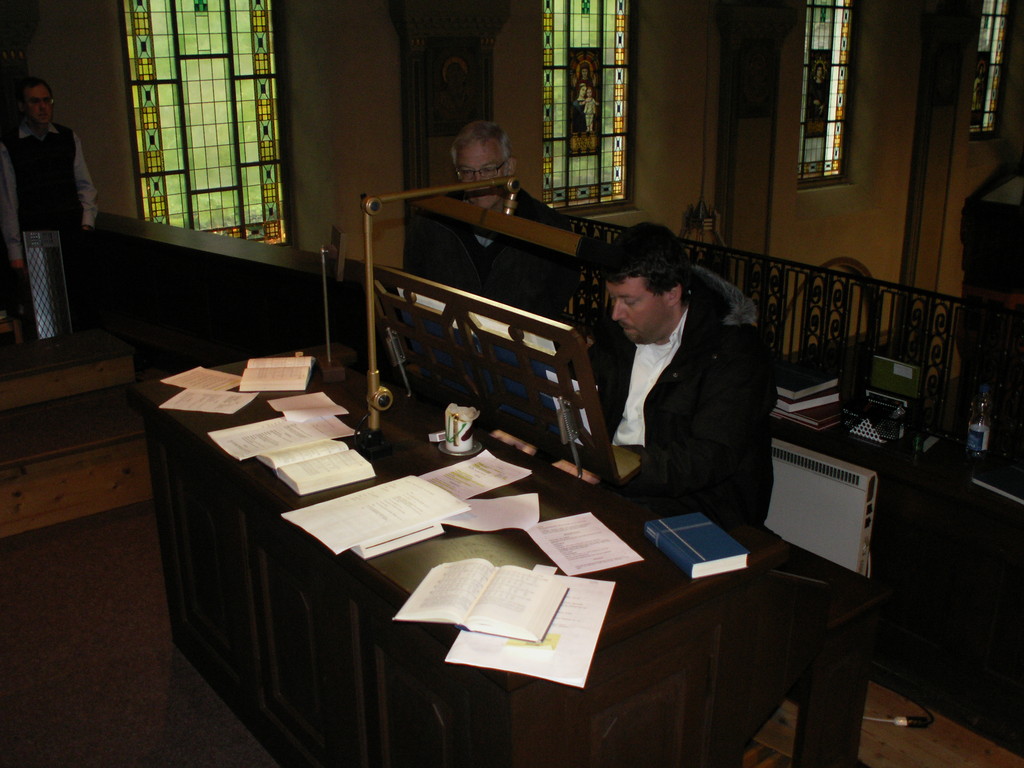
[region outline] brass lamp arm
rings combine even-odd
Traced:
[[[357,437],[357,448],[365,455],[372,457],[389,453],[390,449],[380,433],[380,413],[393,405],[394,397],[390,390],[381,385],[377,361],[374,294],[373,289],[373,236],[372,217],[382,209],[385,203],[443,195],[459,191],[467,192],[493,188],[504,187],[509,196],[504,211],[511,215],[515,206],[515,198],[521,185],[513,175],[485,180],[437,186],[375,196],[364,196],[362,203],[364,215],[363,219],[367,341],[367,400],[368,410],[365,428]]]

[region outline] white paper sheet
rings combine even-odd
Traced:
[[[255,398],[256,394],[219,391],[205,389],[187,388],[176,394],[159,406],[165,409],[228,414],[235,413]]]
[[[538,545],[558,566],[562,571],[571,576],[603,570],[643,560],[641,556],[591,513],[586,513],[545,521],[534,526],[527,532]]]
[[[231,389],[239,385],[242,376],[200,367],[196,367],[190,370],[161,379],[161,383],[187,388],[221,391]]]
[[[350,412],[344,407],[334,402],[326,393],[320,392],[268,400],[268,405],[275,410],[282,413],[287,420],[298,422],[308,421],[329,416],[345,415]]]
[[[470,507],[469,511],[445,520],[443,524],[476,531],[493,531],[512,528],[527,530],[539,522],[539,496],[536,492],[492,499],[474,499],[469,502]]]
[[[462,499],[467,499],[485,492],[511,483],[530,475],[532,471],[496,458],[489,451],[485,450],[476,456],[459,463],[421,475],[422,478]]]

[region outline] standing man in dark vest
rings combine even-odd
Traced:
[[[27,284],[25,277],[25,256],[21,233],[25,231],[54,230],[61,232],[66,269],[73,254],[75,242],[81,231],[93,229],[97,212],[96,193],[84,157],[79,137],[69,128],[53,123],[53,91],[43,79],[27,76],[16,85],[16,99],[23,118],[17,129],[11,131],[0,138],[0,225],[9,262],[23,286]]]

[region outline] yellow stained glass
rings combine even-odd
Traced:
[[[144,216],[149,220],[249,239],[286,242],[281,166],[272,36],[271,0],[124,0],[125,48],[128,59],[138,162],[139,188]]]
[[[798,165],[798,177],[801,181],[837,178],[844,174],[845,164],[843,140],[846,111],[846,102],[851,61],[850,42],[853,0],[807,0],[806,26],[804,40],[803,97],[801,101],[800,146]]]

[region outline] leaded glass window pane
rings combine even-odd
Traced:
[[[272,45],[271,0],[124,0],[126,40],[143,217],[150,221],[275,243],[285,242],[276,95],[276,76]]]
[[[629,0],[543,0],[543,201],[555,207],[568,207],[626,200]]]
[[[845,169],[844,140],[850,62],[850,41],[853,0],[807,0],[803,78],[803,97],[801,101],[800,144],[798,177],[801,181],[834,178],[842,175]]]
[[[1008,0],[983,0],[978,45],[978,55],[973,83],[970,124],[970,138],[985,138],[995,135],[1000,93],[1002,66],[1004,58],[1009,9]]]

